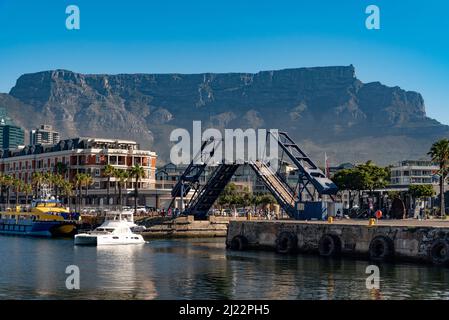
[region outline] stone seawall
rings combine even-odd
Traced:
[[[437,265],[449,265],[449,222],[424,222],[420,224],[421,221],[383,221],[373,226],[368,226],[368,221],[350,221],[329,223],[325,222],[273,221],[230,221],[228,229],[226,243],[228,248],[236,250],[254,249],[275,250],[280,253],[298,253],[303,252],[316,253],[322,256],[353,256],[375,260],[402,260],[433,263]]]

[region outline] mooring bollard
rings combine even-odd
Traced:
[[[372,226],[376,225],[376,219],[372,218],[369,219],[369,224],[367,225]]]
[[[330,223],[333,223],[334,218],[331,216],[329,216],[327,220],[329,224]]]

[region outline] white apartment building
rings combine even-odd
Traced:
[[[47,145],[53,145],[59,143],[60,139],[60,135],[59,132],[55,131],[52,126],[48,125],[41,125],[40,128],[35,129],[30,131],[30,145],[36,145],[40,144]]]
[[[439,166],[427,160],[407,160],[399,162],[396,166],[391,168],[391,175],[390,186],[407,186],[415,184],[438,184],[438,174]]]

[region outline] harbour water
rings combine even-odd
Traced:
[[[210,239],[153,240],[144,245],[136,246],[96,247],[73,247],[73,239],[42,239],[14,236],[0,236],[0,299],[449,299],[449,269],[413,264],[389,264],[380,266],[380,289],[366,289],[366,271],[369,262],[349,259],[330,260],[311,255],[284,256],[268,252],[242,252],[225,250],[224,238]],[[80,290],[67,290],[65,283],[68,276],[65,272],[68,265],[77,265],[80,270]]]

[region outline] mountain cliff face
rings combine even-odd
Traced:
[[[10,94],[0,95],[0,106],[6,107],[11,117],[20,124],[30,128],[43,122],[54,125],[66,138],[78,135],[133,139],[158,152],[162,160],[167,160],[169,152],[169,134],[172,129],[181,127],[191,129],[193,120],[203,120],[203,127],[230,128],[276,128],[286,131],[320,162],[325,150],[334,164],[346,161],[359,162],[372,159],[381,164],[388,164],[403,159],[424,157],[434,139],[449,135],[449,128],[426,117],[423,99],[419,93],[405,91],[398,87],[388,87],[378,82],[365,84],[356,78],[353,66],[290,69],[275,71],[265,71],[254,74],[247,73],[205,74],[145,74],[85,75],[63,70],[48,71],[20,76]]]

